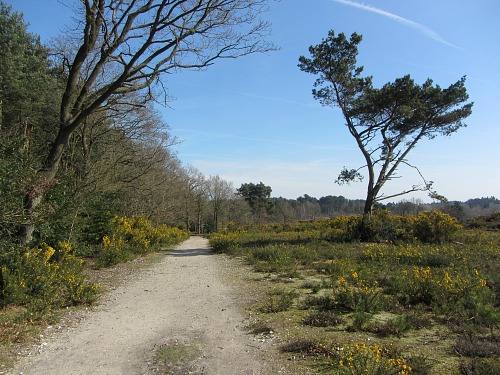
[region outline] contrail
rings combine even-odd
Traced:
[[[438,34],[426,26],[408,19],[402,17],[387,11],[377,8],[368,4],[356,2],[351,0],[329,0],[341,4],[353,7],[370,12],[389,18],[395,21],[410,27],[416,29],[432,39],[448,46],[459,49],[461,48],[447,41]]]

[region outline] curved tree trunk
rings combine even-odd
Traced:
[[[367,195],[364,208],[364,214],[370,214],[372,213],[374,204],[375,196],[373,192],[373,189],[369,189],[367,193]]]
[[[55,177],[58,171],[61,159],[71,133],[64,128],[62,126],[57,137],[44,164],[44,166],[39,173],[39,177],[34,183],[26,194],[24,200],[24,211],[27,217],[27,221],[21,225],[19,236],[21,243],[26,244],[32,241],[35,228],[36,216],[36,210],[42,201],[45,194],[56,182]]]

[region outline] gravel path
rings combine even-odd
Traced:
[[[158,263],[148,269],[142,270],[107,295],[102,304],[71,329],[64,329],[49,337],[38,348],[39,353],[23,358],[12,374],[63,374],[124,375],[157,373],[164,374],[197,374],[220,375],[251,374],[275,374],[282,373],[266,355],[266,343],[258,341],[244,332],[245,320],[239,301],[244,297],[232,284],[228,275],[234,270],[234,261],[211,253],[206,238],[191,237]],[[188,353],[182,354],[177,364],[158,365],[152,362],[154,354],[163,348],[172,355],[171,347],[187,349]]]

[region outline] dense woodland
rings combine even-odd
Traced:
[[[191,166],[183,166],[171,148],[180,141],[170,136],[168,126],[155,109],[152,101],[135,92],[123,92],[93,112],[70,134],[54,179],[42,178],[60,132],[61,104],[69,78],[70,68],[62,56],[74,47],[58,39],[49,47],[42,45],[38,36],[29,32],[22,16],[0,1],[0,191],[0,236],[4,242],[17,242],[25,222],[34,221],[35,227],[33,242],[56,243],[60,241],[96,243],[106,232],[108,223],[113,216],[143,216],[155,224],[163,223],[196,231],[213,229],[223,216],[225,221],[244,217],[245,208],[241,200],[234,199],[234,190],[230,183],[217,176],[205,176]],[[29,203],[32,198],[44,194],[44,199],[33,211]]]

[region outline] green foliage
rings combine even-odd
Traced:
[[[394,374],[403,375],[411,375],[412,369],[405,358],[378,345],[355,344],[347,345],[338,348],[335,354],[336,360],[331,366],[332,373],[337,374],[346,374],[355,375],[360,374],[383,375],[390,375]]]
[[[261,312],[268,313],[287,309],[286,317],[291,320],[288,330],[297,320],[303,323],[294,334],[307,336],[286,348],[314,358],[312,366],[320,373],[348,374],[369,373],[380,374],[413,373],[420,374],[441,373],[441,362],[451,362],[458,373],[459,361],[450,354],[460,351],[460,355],[483,355],[499,348],[495,330],[500,321],[497,303],[500,293],[498,232],[460,230],[456,220],[445,214],[431,212],[416,216],[398,217],[382,212],[373,214],[371,220],[363,224],[365,233],[397,233],[398,238],[411,237],[412,241],[385,241],[366,243],[359,242],[360,223],[368,218],[362,216],[340,217],[331,220],[281,225],[261,225],[213,235],[214,244],[223,244],[229,254],[247,257],[257,270],[279,273],[282,265],[295,268],[296,279],[287,279],[286,292],[295,292],[300,296],[286,299],[281,288],[262,303]],[[463,372],[491,368],[492,358],[473,362],[472,358],[462,361]],[[378,360],[365,349],[349,352],[350,356],[342,357],[345,348],[368,343],[383,349]],[[491,336],[479,336],[471,339],[443,340],[441,335],[456,338],[457,332],[469,329],[475,332],[492,332]],[[430,351],[433,344],[426,341],[435,334],[440,336],[438,346],[446,346],[438,361]],[[419,242],[415,234],[425,226],[432,232],[421,239],[435,243]],[[405,354],[400,353],[396,345],[400,339],[403,348]],[[417,349],[418,357],[408,351],[409,346]],[[354,238],[351,243],[338,242],[347,238]],[[310,337],[325,337],[324,341],[308,339]],[[333,341],[344,338],[348,345]],[[272,278],[274,283],[283,282],[278,278]],[[274,321],[278,318],[266,316]]]
[[[354,331],[362,331],[364,330],[366,325],[370,322],[374,315],[364,311],[357,311],[352,314],[351,319],[352,317],[352,323],[350,327],[349,326],[349,330]]]
[[[351,270],[350,274],[346,274],[343,276],[339,276],[337,281],[333,289],[336,303],[339,308],[346,309],[352,311],[364,312],[368,313],[375,312],[380,308],[380,293],[377,280],[371,283],[361,278],[355,270]]]
[[[456,218],[438,211],[424,211],[426,212],[419,213],[416,218],[412,218],[410,221],[410,225],[414,236],[422,242],[433,243],[439,243],[449,241],[454,233],[461,228],[461,227]]]
[[[142,217],[117,217],[113,218],[113,232],[102,239],[102,246],[97,257],[97,264],[101,266],[108,266],[129,260],[135,256],[151,252],[165,246],[171,246],[179,243],[189,237],[189,233],[183,230],[176,228],[171,228],[164,224],[155,226],[148,220]]]
[[[361,217],[358,223],[355,236],[364,242],[393,242],[412,241],[412,228],[407,226],[407,217],[405,217],[390,215],[388,211],[382,210],[377,210],[373,213],[368,215],[366,214]]]
[[[415,328],[412,324],[410,320],[407,315],[399,315],[393,318],[392,318],[385,322],[377,324],[372,324],[368,327],[368,331],[376,334],[380,336],[388,336],[393,335],[399,338],[405,333]]]
[[[407,155],[422,138],[432,139],[439,135],[449,136],[465,125],[461,121],[471,114],[473,103],[467,103],[468,95],[466,91],[464,77],[444,90],[429,79],[421,85],[417,84],[407,75],[386,84],[379,89],[373,87],[372,77],[362,77],[363,67],[357,65],[358,46],[363,37],[355,32],[348,38],[342,33],[336,35],[332,29],[321,43],[309,48],[310,57],[300,56],[299,61],[299,68],[303,71],[317,76],[312,94],[322,105],[339,107],[345,119],[345,125],[354,138],[365,160],[368,177],[367,193],[364,214],[370,214],[382,193],[382,189],[387,181],[391,180],[401,164],[408,164]],[[363,179],[358,169],[349,169],[344,167],[336,182],[342,184]],[[421,190],[429,192],[431,197],[440,200],[445,199],[432,190],[432,182],[423,180],[423,186],[416,185],[398,195]]]
[[[272,200],[270,200],[270,195],[272,191],[271,187],[267,186],[260,182],[259,184],[249,183],[243,183],[237,191],[245,200],[249,204],[256,219],[258,219],[265,213],[271,213],[273,207]]]
[[[472,228],[484,229],[493,230],[500,230],[500,212],[496,212],[489,215],[485,215],[476,217],[468,220],[465,227]]]
[[[23,194],[25,186],[24,181],[29,181],[32,177],[26,158],[19,151],[21,144],[21,140],[7,140],[0,137],[0,237],[4,240],[14,240],[20,223],[26,218],[23,212]]]
[[[12,304],[26,306],[28,310],[38,312],[71,305],[94,302],[98,296],[99,288],[88,280],[83,262],[75,256],[69,243],[60,243],[55,248],[45,244],[39,248],[12,248],[0,257],[1,274],[3,278],[1,300],[3,306]]]
[[[298,295],[293,291],[288,291],[280,290],[274,292],[270,294],[269,298],[263,303],[260,309],[262,312],[269,313],[276,313],[288,310],[293,304],[295,299]]]
[[[116,194],[107,193],[91,198],[85,205],[82,214],[80,215],[79,230],[79,239],[83,242],[92,245],[100,245],[104,236],[112,232],[113,228],[113,219],[116,213],[121,211],[120,207],[121,205],[120,197]]]
[[[356,375],[360,374],[379,375],[408,375],[412,373],[412,368],[408,363],[409,361],[400,354],[389,347],[374,344],[370,345],[363,343],[332,343],[316,340],[298,339],[281,347],[284,352],[300,353],[304,357],[311,356],[329,359],[324,366],[324,373],[339,375]]]
[[[14,243],[20,228],[28,219],[24,209],[25,199],[39,193],[48,187],[47,181],[37,181],[37,172],[40,168],[49,144],[53,141],[53,130],[57,124],[57,101],[60,93],[58,80],[48,58],[48,49],[41,44],[38,36],[28,32],[21,13],[13,12],[11,7],[0,1],[0,167],[0,238]],[[37,212],[39,221],[43,221],[44,217]]]

